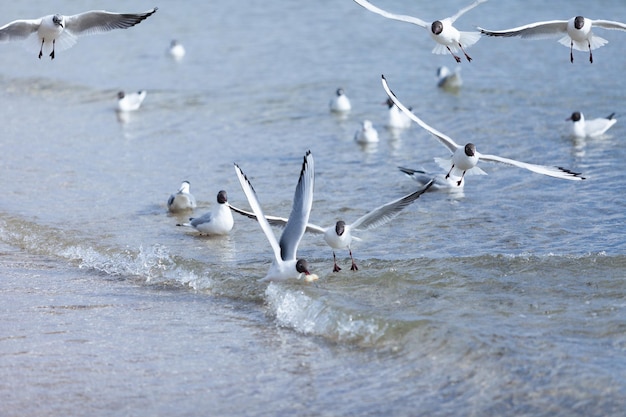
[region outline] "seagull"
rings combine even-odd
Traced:
[[[298,246],[304,233],[309,217],[312,206],[314,183],[314,160],[311,152],[307,151],[304,158],[297,186],[295,191],[291,213],[279,241],[278,242],[262,210],[255,191],[248,179],[236,163],[235,170],[243,190],[254,213],[274,252],[274,258],[267,275],[259,281],[284,281],[290,279],[299,279],[301,275],[305,273],[305,281],[310,282],[318,279],[317,275],[311,274],[306,259],[296,259]]]
[[[189,181],[183,181],[179,189],[176,194],[172,194],[168,199],[167,204],[169,211],[173,213],[177,213],[183,211],[190,210],[196,208],[196,200],[194,196],[190,193],[190,185]]]
[[[440,66],[437,71],[437,77],[438,79],[437,86],[444,89],[452,90],[460,88],[462,85],[462,81],[460,73],[461,67],[456,67],[455,71],[451,71],[448,67],[444,66]]]
[[[476,0],[470,5],[458,11],[455,15],[441,20],[437,20],[429,24],[427,22],[412,16],[392,14],[377,7],[365,0],[354,0],[356,3],[370,11],[378,14],[390,19],[402,21],[415,24],[429,30],[430,35],[437,45],[431,52],[435,54],[445,54],[447,50],[459,64],[462,59],[454,53],[462,50],[468,62],[473,59],[466,53],[464,48],[467,48],[476,43],[480,38],[480,32],[460,32],[452,25],[456,20],[464,14],[487,0]]]
[[[336,95],[332,98],[329,104],[330,109],[332,112],[341,113],[349,112],[351,109],[351,104],[349,98],[345,94],[344,90],[341,88],[336,89]]]
[[[402,167],[398,167],[398,169],[411,179],[415,181],[420,185],[423,186],[432,180],[433,182],[431,189],[431,191],[438,190],[447,190],[449,191],[462,190],[464,186],[464,179],[461,178],[459,184],[459,178],[451,176],[447,177],[443,174],[433,174],[425,171]]]
[[[71,16],[66,16],[59,14],[49,15],[35,19],[16,20],[0,27],[0,42],[28,39],[31,35],[36,35],[40,49],[38,57],[42,58],[44,47],[51,50],[49,55],[51,59],[55,59],[55,48],[61,50],[69,48],[75,44],[78,36],[105,32],[115,29],[124,29],[134,26],[158,11],[156,7],[144,13],[130,14],[122,14],[109,12],[102,10],[94,10]]]
[[[186,52],[184,47],[180,42],[176,40],[172,40],[168,49],[168,52],[171,57],[177,60],[179,60],[183,58]]]
[[[370,120],[363,120],[361,129],[360,129],[355,132],[354,139],[357,143],[362,144],[368,144],[380,142],[379,141],[378,133]]]
[[[558,43],[570,48],[570,60],[572,64],[574,60],[573,53],[573,49],[584,51],[589,51],[589,61],[593,64],[592,50],[603,46],[609,42],[605,39],[594,35],[592,31],[593,26],[611,30],[619,30],[626,31],[626,24],[619,22],[604,20],[592,20],[579,15],[568,20],[557,20],[537,22],[506,30],[494,31],[490,31],[479,27],[480,32],[488,36],[505,37],[512,37],[516,36],[526,39],[542,39],[562,36]]]
[[[407,116],[394,104],[392,100],[388,98],[385,103],[388,107],[388,120],[387,127],[394,129],[408,129],[411,125],[411,119]]]
[[[145,90],[141,90],[135,93],[128,93],[128,94],[123,91],[119,91],[117,95],[118,99],[117,106],[117,110],[121,112],[134,111],[138,110],[145,98],[147,93]]]
[[[217,201],[218,205],[211,211],[197,218],[190,218],[189,223],[177,224],[177,226],[183,226],[192,227],[202,234],[209,235],[226,235],[232,230],[234,223],[231,211],[228,204],[226,191],[222,190],[217,193]]]
[[[358,268],[352,254],[351,245],[352,241],[361,241],[358,237],[352,235],[353,231],[361,231],[370,230],[387,223],[399,215],[401,211],[417,199],[433,185],[434,181],[432,178],[422,187],[414,192],[383,205],[369,212],[350,224],[340,220],[330,227],[323,227],[307,222],[305,231],[316,234],[323,234],[325,242],[333,249],[333,272],[338,272],[342,269],[337,265],[335,249],[348,249],[352,263],[351,270],[356,272]],[[265,216],[268,223],[275,226],[284,227],[288,223],[288,219],[274,216]],[[231,206],[232,210],[240,214],[253,219],[258,219],[257,214]]]
[[[482,174],[486,173],[476,166],[479,160],[502,163],[529,170],[533,172],[561,179],[576,180],[581,180],[585,179],[580,173],[576,173],[561,167],[554,167],[538,165],[522,162],[494,155],[482,154],[477,151],[476,147],[472,142],[462,146],[453,141],[451,138],[431,127],[420,119],[403,105],[389,88],[386,80],[383,74],[382,79],[383,87],[389,96],[399,108],[403,111],[415,122],[434,136],[453,153],[451,159],[436,158],[436,162],[447,169],[449,167],[446,179],[452,175],[461,177],[456,183],[460,186],[466,173]]]
[[[615,114],[614,112],[605,118],[598,118],[590,120],[585,120],[583,113],[576,111],[565,121],[572,121],[571,128],[571,136],[576,138],[597,137],[602,135],[618,121],[614,118]]]

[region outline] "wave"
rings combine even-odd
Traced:
[[[66,260],[79,269],[93,271],[107,276],[174,288],[184,288],[206,294],[264,306],[266,312],[278,325],[305,335],[320,337],[335,343],[381,348],[396,347],[433,327],[441,317],[453,317],[459,302],[476,299],[476,293],[504,304],[507,298],[521,295],[537,286],[545,286],[546,291],[572,292],[572,296],[584,295],[592,285],[616,286],[626,264],[626,256],[601,253],[573,254],[488,254],[471,257],[416,258],[399,260],[377,259],[361,259],[362,270],[355,274],[347,270],[336,274],[329,271],[314,285],[298,282],[264,284],[258,282],[258,260],[252,260],[242,263],[213,264],[172,254],[166,245],[158,244],[144,245],[136,248],[107,246],[102,239],[81,236],[81,232],[40,225],[34,222],[0,214],[0,240],[30,253],[44,255]],[[553,282],[568,282],[569,287],[554,289]],[[313,264],[328,265],[328,259],[311,259]],[[430,344],[437,345],[442,341],[434,340]]]

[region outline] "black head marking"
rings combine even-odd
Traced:
[[[585,18],[582,16],[576,16],[574,20],[574,26],[575,28],[580,30],[584,25],[585,23]]]
[[[472,143],[468,143],[467,145],[466,143],[464,150],[466,155],[470,157],[474,156],[476,152],[476,149],[474,144]]]
[[[218,192],[217,197],[217,201],[219,204],[223,204],[227,202],[227,195],[226,191],[222,190]]]
[[[336,91],[336,95],[339,96],[343,95],[344,93],[344,92],[343,88],[338,88]]]
[[[299,259],[296,264],[296,271],[299,273],[304,273],[308,275],[311,273],[309,273],[309,269],[308,262],[304,259]]]
[[[345,230],[345,222],[340,220],[336,222],[335,230],[337,235],[340,236],[342,236]]]
[[[574,112],[573,112],[569,120],[572,120],[573,122],[577,122],[581,120],[581,113],[577,111],[576,111]]]
[[[440,35],[443,30],[443,25],[441,21],[437,20],[438,21],[434,21],[431,26],[431,30],[434,35]]]
[[[54,16],[53,14],[52,20],[55,25],[63,27],[63,16],[59,14],[55,14]]]
[[[125,97],[125,93],[123,91],[119,91],[117,95],[118,99],[123,99]]]

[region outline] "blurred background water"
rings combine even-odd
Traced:
[[[51,61],[18,43],[0,44],[5,64],[0,72],[3,138],[0,142],[0,253],[1,287],[0,362],[1,415],[460,415],[621,415],[626,405],[624,242],[623,123],[625,88],[624,32],[595,30],[610,43],[594,52],[594,64],[580,51],[571,65],[568,51],[555,40],[483,39],[467,51],[475,60],[461,63],[464,85],[456,94],[436,88],[436,68],[457,66],[451,56],[430,54],[434,44],[424,29],[369,13],[351,0],[306,2],[136,2],[132,3],[39,1],[8,3],[3,10],[3,22],[55,13],[73,14],[92,9],[137,13],[158,5],[158,13],[134,28],[86,37]],[[316,187],[311,222],[327,226],[342,218],[350,222],[375,207],[415,190],[417,185],[396,168],[402,166],[441,172],[433,160],[449,152],[417,125],[398,133],[385,128],[387,112],[380,76],[384,74],[396,95],[426,122],[461,143],[473,141],[481,151],[539,164],[564,166],[587,176],[586,182],[561,181],[502,165],[480,164],[489,176],[469,177],[463,193],[427,192],[392,223],[365,234],[352,250],[361,270],[351,273],[346,251],[337,252],[343,271],[332,274],[332,252],[318,236],[305,236],[299,248],[321,279],[316,283],[257,284],[269,267],[271,251],[257,223],[239,216],[229,237],[202,237],[177,225],[189,216],[168,214],[165,201],[187,179],[199,203],[195,216],[212,209],[218,191],[225,188],[233,205],[248,208],[231,165],[236,161],[250,178],[268,215],[288,216],[302,157],[309,148],[316,159]],[[626,22],[626,7],[621,1],[544,1],[486,2],[457,20],[458,29],[504,29],[540,20],[565,19],[578,15]],[[575,141],[567,136],[567,117],[577,109],[591,119],[617,112],[618,123],[602,138]],[[429,21],[453,14],[466,3],[381,0],[373,3],[392,12],[413,15]],[[122,117],[114,111],[117,91],[148,90],[142,109]],[[377,146],[363,150],[352,139],[364,119],[372,120],[382,140]],[[329,113],[328,103],[338,86],[345,89],[354,109],[344,118]],[[164,53],[173,38],[182,41],[188,54],[178,62]]]

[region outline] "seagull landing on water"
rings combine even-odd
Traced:
[[[291,213],[279,241],[277,241],[269,223],[264,215],[256,194],[250,182],[237,164],[235,164],[235,170],[241,186],[256,217],[273,250],[274,258],[267,275],[260,281],[284,281],[290,279],[299,279],[300,275],[305,274],[305,281],[310,282],[318,279],[317,275],[310,273],[307,261],[303,259],[297,259],[297,250],[307,225],[312,206],[314,183],[314,161],[312,153],[308,150],[304,158],[297,186],[294,195]]]
[[[352,241],[359,241],[362,240],[351,234],[355,232],[370,230],[383,225],[389,222],[399,215],[402,210],[412,203],[431,187],[433,181],[432,179],[422,187],[414,192],[383,205],[369,212],[350,224],[340,220],[330,227],[322,227],[314,224],[308,223],[305,230],[310,233],[323,234],[325,242],[333,249],[333,262],[334,260],[333,272],[339,272],[341,269],[337,264],[336,260],[335,249],[348,249],[351,260],[351,270],[357,272],[358,268],[352,254],[351,245]],[[284,227],[288,223],[288,219],[272,216],[265,216],[268,223],[275,226]],[[257,219],[257,215],[253,213],[231,206],[231,210],[250,218]]]
[[[615,114],[614,112],[605,118],[599,118],[588,120],[586,120],[582,112],[576,111],[565,121],[572,121],[571,126],[570,135],[575,138],[597,137],[602,135],[618,121],[614,118]]]
[[[45,16],[37,19],[17,20],[0,27],[0,42],[26,39],[34,35],[40,45],[39,58],[43,57],[44,49],[51,50],[49,55],[51,59],[55,59],[55,50],[68,49],[76,43],[78,36],[105,32],[115,29],[124,29],[134,26],[158,11],[156,7],[144,13],[132,14],[124,14],[108,12],[103,10],[94,10],[71,16],[66,16],[59,14]]]
[[[399,15],[388,12],[377,7],[365,0],[354,0],[356,3],[370,11],[390,19],[402,21],[414,24],[422,27],[428,29],[430,35],[437,45],[432,51],[435,54],[444,54],[449,51],[457,62],[461,62],[461,58],[454,53],[462,50],[468,62],[473,59],[466,53],[465,49],[476,43],[480,38],[480,32],[462,32],[456,29],[453,25],[456,20],[464,14],[487,0],[477,0],[470,5],[458,11],[455,15],[441,20],[437,20],[430,24],[418,18],[405,15]]]
[[[449,137],[428,125],[411,112],[401,103],[390,89],[383,74],[382,79],[383,87],[394,103],[414,121],[419,125],[430,133],[452,152],[452,159],[435,158],[435,160],[441,167],[450,168],[445,178],[449,178],[451,175],[460,177],[458,184],[460,186],[466,173],[482,174],[486,173],[476,166],[479,160],[506,164],[529,170],[533,172],[557,178],[571,180],[581,180],[585,179],[580,173],[576,173],[564,168],[538,165],[522,162],[494,155],[482,154],[477,151],[476,146],[472,143],[468,143],[463,146],[459,145]]]
[[[478,27],[481,33],[488,36],[503,37],[519,37],[525,39],[542,39],[562,36],[558,43],[570,48],[570,60],[572,64],[574,60],[573,53],[573,49],[584,51],[589,51],[589,61],[593,64],[593,59],[592,50],[603,46],[609,42],[605,39],[594,35],[592,31],[593,26],[611,30],[619,30],[626,31],[626,24],[619,22],[604,20],[592,20],[579,15],[568,20],[557,20],[537,22],[506,30],[492,31]]]

